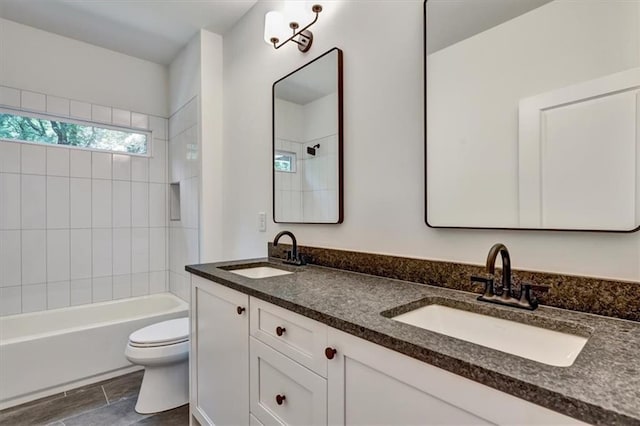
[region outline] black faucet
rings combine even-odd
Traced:
[[[275,237],[273,242],[273,246],[276,247],[278,244],[278,242],[282,236],[286,235],[290,237],[292,241],[292,250],[287,250],[287,259],[283,261],[286,263],[300,266],[306,263],[304,258],[305,257],[298,253],[297,241],[293,233],[285,230],[278,233]]]
[[[477,283],[481,283],[485,285],[485,289],[483,294],[476,299],[482,301],[531,310],[535,310],[538,306],[538,301],[531,295],[531,284],[521,283],[519,294],[516,297],[512,289],[511,274],[511,261],[508,249],[504,244],[498,243],[492,246],[488,254],[486,264],[486,269],[488,276],[472,276],[471,281]],[[495,262],[499,253],[501,255],[503,270],[501,286],[496,287],[494,283],[495,275]]]

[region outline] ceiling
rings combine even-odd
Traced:
[[[0,17],[26,25],[161,64],[169,64],[199,29],[203,28],[219,34],[224,34],[255,4],[257,0],[0,0]]]
[[[427,0],[427,54],[432,53],[519,16],[552,1],[553,0]]]

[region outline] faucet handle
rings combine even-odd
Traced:
[[[287,250],[286,254],[287,256],[287,261],[291,261],[292,259],[292,252],[291,250]]]
[[[519,304],[530,309],[536,309],[538,305],[538,301],[536,299],[532,294],[532,285],[527,283],[522,283],[520,287],[520,291]]]
[[[484,292],[481,298],[492,298],[495,296],[494,291],[494,278],[485,276],[471,276],[471,282],[473,283],[484,284],[485,287]]]

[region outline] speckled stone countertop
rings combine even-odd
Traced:
[[[640,425],[640,323],[542,306],[533,312],[479,302],[476,294],[311,265],[299,267],[286,266],[273,259],[253,259],[240,261],[186,266],[187,271],[324,323],[330,326],[542,406],[592,424],[601,425]],[[590,337],[572,367],[553,367],[395,321],[388,317],[434,302],[475,312]],[[251,279],[232,273],[229,269],[267,264],[294,272],[288,275],[259,279]]]

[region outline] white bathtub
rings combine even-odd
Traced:
[[[129,372],[141,368],[130,364],[123,354],[131,332],[159,321],[188,316],[188,303],[168,293],[154,295],[39,312],[0,317],[0,410],[8,407]]]

